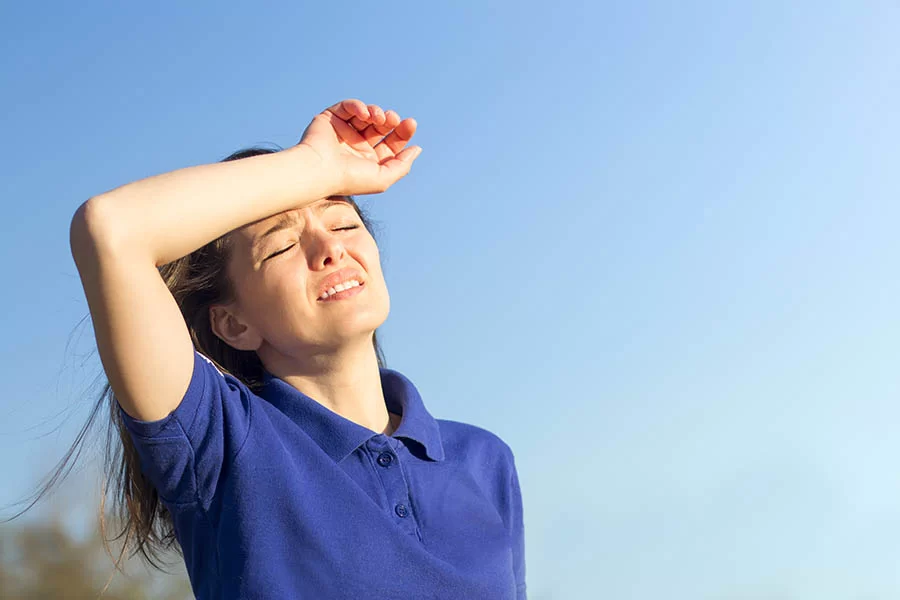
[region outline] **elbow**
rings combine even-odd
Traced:
[[[79,206],[72,218],[69,235],[71,252],[76,264],[88,258],[98,259],[103,252],[112,252],[116,244],[114,235],[116,231],[121,231],[121,227],[117,227],[115,218],[111,213],[110,201],[101,196],[91,198]]]

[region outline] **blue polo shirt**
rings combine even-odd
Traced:
[[[258,395],[231,375],[223,375],[207,358],[196,351],[192,379],[181,403],[168,417],[152,422],[135,420],[119,408],[140,456],[141,468],[171,513],[195,596],[202,599],[467,599],[526,599],[522,498],[512,451],[497,435],[472,425],[431,417],[412,382],[396,371],[381,368],[381,381],[388,410],[403,417],[393,436],[380,435],[339,415],[269,373]]]

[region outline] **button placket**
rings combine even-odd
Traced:
[[[367,447],[374,458],[373,465],[379,478],[382,482],[392,515],[397,525],[410,535],[416,535],[417,525],[410,502],[409,486],[404,475],[396,445],[390,443],[390,439],[385,436],[376,436],[369,440]]]

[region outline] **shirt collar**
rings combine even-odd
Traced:
[[[281,379],[265,372],[263,378],[264,384],[259,395],[284,413],[308,433],[314,441],[336,462],[340,462],[370,438],[378,434],[330,410]],[[397,371],[380,367],[381,383],[388,411],[402,415],[402,421],[392,437],[412,439],[422,446],[428,458],[435,461],[444,461],[444,453],[438,424],[425,407],[421,397],[412,382]]]

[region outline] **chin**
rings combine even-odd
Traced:
[[[384,324],[388,316],[390,307],[389,299],[386,294],[376,302],[371,301],[343,314],[333,314],[331,322],[325,326],[329,329],[327,336],[336,341],[340,340],[341,342],[355,340],[362,338],[370,339],[373,333]]]
[[[366,315],[358,313],[341,319],[334,323],[332,330],[336,338],[347,340],[357,339],[363,337],[371,337],[372,333],[378,329],[385,321],[387,317],[387,311],[376,313],[367,311]]]
[[[342,319],[343,323],[349,325],[358,332],[372,332],[384,324],[388,316],[390,307],[389,301],[386,297],[376,302],[371,302],[353,313],[349,318]]]

